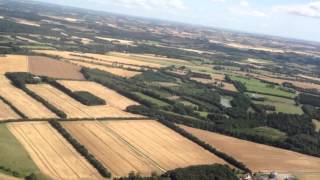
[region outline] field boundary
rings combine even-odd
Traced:
[[[2,96],[0,94],[0,99],[7,105],[17,114],[22,118],[27,119],[29,118],[22,112],[17,108],[9,101]]]

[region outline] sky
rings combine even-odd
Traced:
[[[90,9],[99,10],[121,14],[124,14],[157,19],[175,21],[199,25],[203,25],[212,27],[223,28],[246,32],[272,35],[320,42],[320,0],[37,0],[47,2]]]

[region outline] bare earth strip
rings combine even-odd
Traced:
[[[35,75],[52,77],[55,78],[64,79],[83,80],[85,79],[81,73],[80,74],[81,67],[75,65],[70,63],[65,62],[60,60],[56,60],[51,58],[38,56],[30,56],[28,61],[29,65],[29,72],[30,72]]]
[[[140,120],[128,121],[124,120],[122,121],[92,121],[70,122],[63,122],[63,126],[82,144],[84,144],[93,155],[99,160],[111,171],[114,176],[126,176],[130,171],[138,172],[144,176],[149,176],[153,172],[161,173],[168,170],[193,165],[218,163],[225,164],[224,161],[190,141],[164,126],[156,121],[148,120]]]
[[[5,120],[20,119],[20,116],[15,113],[11,108],[0,99],[0,121]]]
[[[260,144],[255,143],[231,137],[211,132],[184,126],[180,126],[186,130],[202,140],[210,144],[214,147],[227,154],[232,156],[245,164],[251,169],[256,172],[259,171],[266,172],[277,171],[277,172],[297,174],[304,173],[309,173],[313,176],[317,175],[318,179],[320,178],[320,158],[310,156],[282,149]]]
[[[67,114],[68,118],[111,118],[138,117],[138,115],[136,115],[129,113],[123,111],[117,108],[113,107],[109,105],[95,106],[86,106],[75,100],[61,91],[47,84],[42,84],[40,85],[28,85],[27,87],[34,92],[46,100],[54,106],[61,110]]]
[[[3,180],[22,180],[22,179],[11,176],[9,176],[5,174],[0,173],[0,179]]]
[[[33,160],[37,165],[42,172],[47,175],[55,179],[102,179],[96,170],[79,154],[76,151],[56,130],[52,128],[50,124],[46,122],[25,122],[21,123],[16,123],[8,124],[9,129],[27,150]]]
[[[0,56],[0,74],[4,74],[7,72],[27,72],[28,70],[28,61],[27,56],[15,55],[8,55],[4,56]]]
[[[128,106],[135,105],[139,105],[138,103],[119,94],[115,91],[105,87],[97,83],[88,81],[74,81],[60,80],[62,81],[58,81],[65,86],[73,91],[88,91],[93,94],[105,100],[110,106],[118,108],[122,110],[125,110]]]
[[[13,86],[10,82],[4,75],[0,75],[0,95],[4,97],[14,106],[22,112],[29,118],[56,118],[56,115],[49,110],[40,103],[28,95],[23,91]]]

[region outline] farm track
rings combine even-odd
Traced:
[[[27,122],[23,123],[15,123],[7,124],[10,130],[23,145],[29,153],[32,158],[37,165],[43,173],[55,179],[101,179],[98,173],[80,154],[78,154],[68,142],[46,122]]]

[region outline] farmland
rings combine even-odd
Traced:
[[[19,115],[16,114],[8,105],[3,102],[4,101],[0,99],[0,121],[5,120],[15,119],[19,119],[20,118]]]
[[[57,60],[51,58],[36,56],[31,56],[28,58],[29,72],[35,75],[42,76],[46,76],[54,78],[66,79],[83,80],[84,78],[82,74],[80,72],[81,67],[72,64]]]
[[[65,86],[73,91],[88,91],[94,94],[99,97],[103,98],[110,106],[118,108],[122,110],[124,110],[129,106],[134,105],[138,105],[138,103],[134,102],[134,101],[123,96],[112,90],[94,82],[84,81],[70,81],[60,80],[62,81],[58,81]]]
[[[132,115],[117,108],[112,107],[108,105],[100,106],[86,106],[82,104],[74,99],[70,97],[61,91],[49,85],[45,84],[40,84],[42,85],[28,85],[27,87],[34,92],[40,96],[59,109],[63,111],[67,114],[68,118],[107,118],[114,117],[112,118],[125,117],[135,117],[135,115]]]
[[[23,177],[32,173],[38,174],[40,171],[31,159],[27,152],[24,148],[14,136],[7,128],[5,124],[0,124],[0,166],[6,167],[7,168],[14,172],[18,172],[18,177]],[[5,172],[1,168],[0,173],[5,173],[9,175],[13,175],[13,174],[9,172]],[[1,175],[0,178],[1,180]]]
[[[241,161],[245,163],[250,168],[255,171],[269,172],[274,171],[285,173],[312,173],[319,172],[320,158],[305,155],[290,151],[250,142],[210,132],[192,128],[184,126],[181,127],[194,135],[204,141],[210,144],[220,150],[231,155]],[[235,152],[234,147],[238,147]]]
[[[10,82],[5,76],[1,75],[0,76],[0,95],[4,97],[7,100],[14,106],[22,112],[29,118],[42,118],[46,119],[51,118],[55,118],[56,116],[50,111],[46,108],[40,103],[32,98],[23,91],[13,86]]]
[[[142,175],[149,175],[153,172],[157,172],[160,173],[170,169],[174,169],[179,167],[183,167],[200,164],[225,163],[222,160],[208,152],[164,126],[155,121],[147,120],[137,120],[133,121],[104,121],[100,122],[96,121],[70,122],[63,122],[63,126],[81,143],[85,145],[92,154],[99,160],[111,171],[114,176],[125,176],[132,171],[138,172]]]
[[[32,159],[43,173],[54,179],[100,179],[98,172],[79,154],[73,149],[73,147],[46,122],[26,122],[24,123],[13,123],[8,125],[9,129],[25,148],[28,152]]]
[[[236,76],[232,76],[231,78],[232,80],[241,82],[246,86],[248,91],[265,94],[281,96],[289,98],[291,98],[295,97],[295,94],[279,89],[279,87],[275,87],[267,86],[269,85],[258,80],[253,78],[249,78]]]
[[[278,97],[266,95],[260,95],[266,99],[263,101],[253,101],[258,104],[270,105],[275,106],[277,112],[280,112],[292,114],[303,114],[301,107],[296,105],[294,100],[289,99],[285,98]]]
[[[8,72],[27,72],[28,70],[28,61],[27,56],[17,55],[6,55],[4,56],[0,56],[0,65],[1,63],[0,70],[0,75],[5,73]]]

